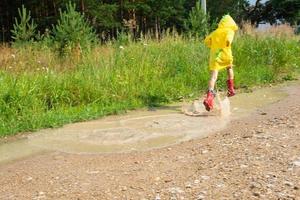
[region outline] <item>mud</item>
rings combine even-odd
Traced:
[[[52,151],[82,154],[109,153],[135,151],[142,151],[166,146],[189,140],[195,138],[200,138],[206,136],[211,133],[224,129],[231,119],[238,118],[249,114],[260,107],[280,100],[286,95],[280,87],[273,87],[257,90],[251,93],[243,93],[229,99],[222,97],[221,93],[216,100],[216,107],[213,112],[206,112],[200,101],[195,101],[192,105],[183,103],[169,106],[150,111],[146,110],[134,111],[122,116],[113,116],[93,121],[67,125],[61,128],[44,130],[27,135],[26,137],[16,141],[3,144],[0,143],[0,163],[10,161],[35,154]],[[190,117],[182,113],[182,108],[192,112],[197,111],[197,117]],[[231,111],[234,115],[229,115]]]
[[[60,150],[52,150],[46,145],[50,152],[33,155],[6,163],[0,163],[0,199],[24,200],[31,199],[96,199],[107,200],[118,199],[148,200],[187,199],[191,200],[202,199],[214,200],[219,199],[237,200],[262,199],[289,199],[300,200],[300,128],[300,83],[293,84],[289,83],[288,87],[269,88],[262,93],[239,94],[228,102],[220,95],[224,106],[230,105],[232,113],[227,119],[231,120],[224,129],[209,134],[205,137],[191,140],[163,148],[158,148],[145,151],[132,151],[128,153],[65,153]],[[181,106],[171,106],[160,110],[131,112],[126,115],[106,118],[87,123],[80,123],[66,126],[61,129],[49,130],[26,136],[21,142],[29,141],[49,131],[50,137],[55,137],[51,134],[73,135],[65,132],[58,133],[57,130],[92,130],[97,129],[99,121],[103,123],[101,128],[111,131],[109,127],[124,126],[128,124],[142,127],[146,125],[140,118],[146,119],[159,130],[167,129],[174,124],[163,123],[164,120],[170,120],[170,115],[175,117],[180,115]],[[201,116],[187,118],[198,123],[205,119],[213,119],[221,116]],[[6,150],[14,150],[25,151],[24,147],[17,144]],[[160,142],[165,140],[161,137],[156,137]],[[271,96],[268,91],[274,89]],[[160,117],[154,117],[160,111]],[[176,142],[183,138],[174,138]],[[255,100],[263,103],[254,104]],[[286,92],[289,96],[282,98]],[[77,140],[71,136],[67,139]],[[97,144],[97,133],[96,138],[93,142]],[[122,138],[126,141],[131,141],[127,138]],[[107,141],[106,145],[113,144]],[[122,129],[113,130],[117,132]],[[213,115],[218,112],[208,114]],[[172,139],[167,137],[167,141]]]

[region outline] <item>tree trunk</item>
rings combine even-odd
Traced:
[[[54,14],[56,18],[57,16],[57,10],[55,0],[53,0],[53,4]]]
[[[161,34],[161,27],[160,18],[158,18],[158,36],[160,40]]]
[[[159,40],[159,37],[158,30],[159,32],[158,27],[158,17],[156,17],[155,20],[155,35],[157,40]]]
[[[120,13],[121,21],[123,21],[123,14],[124,16],[123,11],[123,0],[120,0]]]
[[[81,12],[84,13],[85,11],[85,7],[84,0],[81,0]]]
[[[5,38],[8,38],[10,35],[10,33],[8,33],[8,37],[6,33],[6,32],[10,32],[8,30],[10,29],[11,25],[11,23],[9,11],[9,6],[6,5],[8,5],[8,1],[6,0],[6,4],[5,5],[7,6],[5,10],[6,10],[6,26],[4,32],[4,34],[3,34]],[[11,19],[14,21],[12,23],[14,23],[15,18]]]

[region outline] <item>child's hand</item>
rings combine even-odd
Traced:
[[[212,39],[210,35],[206,37],[204,41],[205,45],[210,48],[212,44]]]
[[[230,46],[230,42],[228,41],[226,41],[226,47],[229,47]]]

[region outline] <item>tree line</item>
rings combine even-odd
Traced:
[[[150,32],[155,33],[159,33],[169,28],[174,28],[179,32],[186,32],[189,26],[187,26],[191,11],[200,0],[71,0],[76,6],[76,10],[82,13],[92,26],[100,38],[105,39],[116,36],[119,31],[130,31],[134,34],[146,33]],[[260,0],[256,0],[255,5],[250,5],[249,1],[245,0],[215,0],[207,2],[207,8],[209,15],[209,23],[213,23],[222,17],[222,15],[230,13],[239,24],[243,21],[250,21],[254,26],[263,21],[273,23],[280,21],[287,22],[293,25],[300,23],[300,0],[270,0],[264,3]],[[0,8],[1,42],[11,41],[13,25],[18,17],[18,8],[24,7],[31,12],[31,16],[37,25],[37,30],[42,34],[51,29],[56,24],[59,17],[60,9],[63,11],[70,0],[0,0]]]

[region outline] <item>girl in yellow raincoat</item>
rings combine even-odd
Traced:
[[[235,22],[230,15],[225,15],[220,21],[217,29],[210,34],[205,38],[204,42],[210,49],[210,55],[209,68],[211,72],[211,76],[208,85],[208,89],[207,96],[204,100],[203,104],[204,104],[207,111],[209,111],[213,108],[215,92],[214,91],[215,84],[217,80],[218,75],[218,71],[225,68],[227,69],[228,78],[227,82],[228,90],[228,97],[235,95],[233,78],[234,80],[233,65],[233,58],[231,49],[231,45],[234,37],[235,31],[238,31],[238,27]]]

